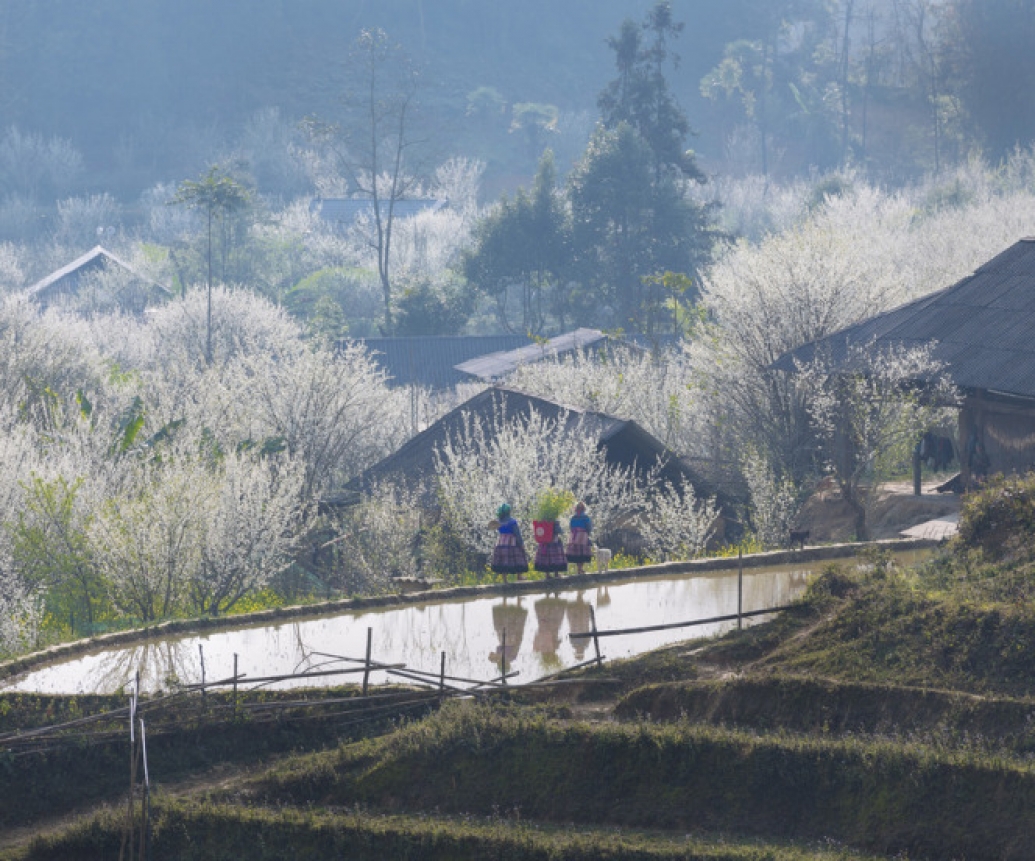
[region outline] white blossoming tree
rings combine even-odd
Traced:
[[[789,478],[778,478],[765,458],[750,449],[744,456],[741,467],[747,485],[749,498],[750,525],[756,540],[766,549],[785,544],[800,507],[801,494]]]
[[[214,615],[226,612],[247,595],[267,586],[276,575],[291,563],[309,526],[313,507],[300,494],[304,479],[304,464],[286,457],[263,457],[247,451],[226,454],[215,467],[210,480],[214,486],[203,507],[204,517],[201,525],[199,563],[190,580],[188,589],[191,605],[197,611]]]
[[[647,511],[642,520],[642,532],[647,552],[652,559],[664,561],[694,557],[703,552],[715,532],[719,517],[719,509],[714,499],[698,499],[691,483],[683,481],[677,488],[667,481],[652,489]]]
[[[506,419],[499,411],[486,423],[468,414],[462,429],[436,452],[437,495],[446,521],[467,546],[483,554],[491,551],[496,535],[485,525],[502,502],[509,502],[516,518],[530,520],[537,495],[547,487],[566,488],[590,507],[596,535],[603,535],[646,507],[646,483],[634,470],[609,463],[593,435],[577,420],[562,414],[553,420],[532,409],[527,414]]]
[[[844,360],[836,363],[823,355],[800,369],[799,375],[815,393],[809,408],[823,444],[822,454],[854,516],[857,540],[868,539],[867,513],[881,486],[896,469],[908,464],[911,450],[925,430],[944,421],[946,409],[957,402],[957,394],[942,364],[933,357],[929,346],[878,348],[873,344],[849,344]]]
[[[360,503],[345,510],[338,519],[334,547],[343,580],[341,584],[347,593],[385,591],[392,576],[417,576],[420,572],[420,542],[422,538],[423,516],[416,489],[385,483],[372,487]]]

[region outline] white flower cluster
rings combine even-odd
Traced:
[[[113,314],[85,318],[51,310],[43,315],[19,295],[0,298],[0,588],[4,622],[0,652],[22,649],[35,635],[39,596],[63,594],[82,623],[103,603],[144,621],[180,612],[220,613],[267,584],[294,559],[314,515],[316,498],[397,447],[409,433],[407,397],[386,387],[384,376],[358,346],[337,353],[306,345],[297,326],[279,309],[250,293],[217,287],[213,292],[213,362],[205,362],[206,302],[201,290],[164,305],[143,319]]]

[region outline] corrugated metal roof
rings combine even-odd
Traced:
[[[587,328],[580,329],[551,338],[542,343],[536,343],[510,350],[479,356],[455,365],[456,370],[486,381],[497,380],[516,370],[520,366],[533,363],[568,352],[592,346],[605,340],[607,336],[599,330]]]
[[[956,384],[966,388],[987,389],[1027,397],[1035,397],[1035,239],[1028,238],[1015,243],[953,286],[845,329],[782,356],[773,367],[792,371],[795,361],[810,362],[821,350],[829,353],[834,361],[844,361],[849,344],[866,344],[876,340],[876,346],[934,344],[933,355],[944,363]]]
[[[506,334],[485,336],[426,336],[355,339],[369,349],[375,362],[385,370],[394,385],[417,385],[435,388],[448,388],[471,380],[468,376],[454,369],[457,364],[484,354],[513,349],[531,343],[527,336]]]

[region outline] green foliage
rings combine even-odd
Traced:
[[[560,490],[556,488],[547,488],[537,496],[533,510],[534,514],[534,519],[544,521],[555,521],[574,506],[575,500],[574,494],[569,490]]]
[[[1001,559],[1030,545],[1035,534],[1035,475],[996,477],[978,490],[967,495],[962,506],[957,540],[962,549],[980,549],[991,559]]]
[[[69,482],[62,475],[50,482],[34,474],[25,488],[24,509],[18,512],[17,521],[10,526],[12,558],[19,571],[35,587],[43,590],[45,597],[44,630],[52,633],[66,630],[74,636],[77,632],[94,633],[94,624],[102,618],[110,618],[113,610],[108,599],[104,580],[93,559],[87,536],[92,516],[83,510],[78,498],[84,482],[81,478]]]
[[[396,303],[396,334],[402,336],[431,335],[456,335],[460,333],[469,318],[473,303],[473,294],[466,283],[456,280],[439,285],[426,278],[420,278],[403,287]]]
[[[464,252],[463,272],[468,281],[484,294],[494,297],[500,307],[504,325],[512,325],[505,310],[508,288],[517,287],[520,297],[520,316],[516,323],[520,329],[537,333],[543,330],[551,316],[563,326],[570,305],[564,286],[569,273],[571,225],[556,189],[556,171],[552,152],[546,149],[541,158],[531,194],[520,188],[513,202],[504,196],[495,209],[476,225],[473,247]]]

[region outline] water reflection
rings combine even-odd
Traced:
[[[497,648],[488,654],[488,659],[494,666],[501,666],[505,654],[507,669],[512,668],[519,653],[524,634],[528,611],[522,604],[523,598],[503,599],[501,603],[492,606],[492,623],[497,637]]]
[[[569,603],[566,609],[570,633],[588,633],[591,629],[590,605],[583,599],[583,593],[579,591],[575,600]],[[590,641],[586,638],[579,638],[571,640],[574,656],[576,662],[582,662],[585,658],[586,650]],[[609,597],[606,603],[602,603],[598,590],[597,606],[606,607],[610,602]],[[606,587],[604,593],[606,597]]]
[[[400,663],[438,676],[442,652],[446,653],[447,675],[484,679],[498,676],[505,631],[507,670],[519,672],[518,683],[584,660],[593,642],[587,638],[572,640],[567,635],[590,631],[590,609],[594,608],[598,627],[605,630],[675,623],[736,612],[737,578],[736,571],[619,581],[588,589],[556,590],[544,595],[502,598],[498,596],[417,604],[294,621],[278,625],[180,637],[83,656],[0,683],[0,690],[64,693],[111,693],[128,685],[139,670],[143,690],[170,689],[176,682],[195,683],[201,680],[199,645],[203,648],[207,681],[231,677],[236,652],[239,672],[250,678],[287,674],[304,668],[339,668],[343,663],[327,664],[327,655],[363,659],[368,628],[372,629],[373,659],[386,663]],[[788,604],[804,589],[813,566],[797,565],[744,571],[744,610]],[[620,658],[690,638],[712,636],[735,627],[735,622],[612,637],[600,641],[605,658]],[[309,679],[304,684],[338,684],[358,680],[353,674]],[[374,683],[386,681],[384,673],[371,675]]]

